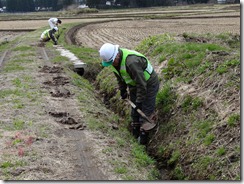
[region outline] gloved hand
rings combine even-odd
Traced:
[[[55,40],[54,45],[57,45],[57,41],[56,42]]]
[[[122,90],[120,91],[121,99],[125,99],[129,96],[128,95],[126,90]]]
[[[135,102],[137,103],[135,103],[136,107],[135,109],[137,112],[137,108],[138,109],[142,110],[142,103]]]

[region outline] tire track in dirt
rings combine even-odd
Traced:
[[[28,147],[19,148],[19,152],[28,164],[10,171],[13,178],[21,176],[21,178],[29,180],[55,180],[106,180],[113,179],[106,174],[107,168],[104,167],[102,162],[94,151],[94,143],[91,139],[91,135],[84,130],[84,125],[80,132],[75,126],[79,120],[83,123],[82,118],[83,116],[77,104],[77,99],[71,95],[60,94],[57,96],[53,95],[57,88],[67,88],[68,90],[73,87],[66,81],[61,65],[51,63],[49,56],[53,57],[52,51],[42,47],[36,47],[36,56],[30,56],[39,58],[32,63],[27,65],[34,68],[33,73],[27,73],[42,86],[42,91],[37,90],[35,82],[33,82],[31,89],[35,90],[42,94],[41,106],[26,102],[23,98],[23,103],[26,103],[23,109],[14,110],[15,108],[11,109],[11,105],[5,108],[4,99],[1,103],[3,118],[0,122],[2,126],[0,128],[2,139],[0,143],[2,149],[0,160],[3,164],[2,158],[3,154],[17,152],[7,145],[6,140],[17,136],[25,140],[28,136],[29,143]],[[31,126],[21,131],[4,131],[4,126],[12,123],[12,118],[19,118],[30,119],[38,130],[33,130]],[[22,73],[7,73],[1,77],[5,79],[1,85],[1,90],[9,89],[14,79],[17,79],[26,72],[21,70]],[[2,60],[5,62],[11,61],[18,56],[18,51],[14,51],[8,50]],[[68,121],[61,121],[68,116],[75,120],[74,127],[71,127]],[[11,46],[11,49],[22,45],[24,41],[29,39],[23,39]],[[48,126],[43,132],[48,136],[40,136],[41,128]],[[31,47],[36,46],[32,42]],[[41,70],[36,72],[37,67]],[[47,113],[42,113],[44,109]],[[0,176],[5,175],[0,172]],[[23,156],[27,153],[29,155]]]
[[[45,108],[49,115],[53,116],[54,120],[55,121],[60,123],[61,129],[56,131],[57,136],[61,138],[62,141],[66,148],[70,152],[66,160],[70,162],[69,169],[67,169],[67,173],[63,174],[63,179],[76,180],[106,180],[108,179],[103,173],[97,166],[97,161],[95,155],[92,154],[93,151],[92,144],[87,138],[85,134],[80,131],[76,130],[70,130],[70,128],[73,128],[67,120],[68,119],[72,119],[74,124],[82,124],[82,115],[78,108],[74,108],[75,104],[77,103],[76,100],[69,96],[65,98],[62,98],[62,95],[57,97],[47,97],[46,101]],[[49,92],[53,92],[58,87],[64,88],[64,87],[68,88],[69,82],[62,83],[63,80],[67,80],[62,75],[62,70],[58,70],[59,72],[50,72],[54,67],[52,63],[50,63],[46,49],[42,47],[43,48],[39,48],[39,52],[44,59],[44,66],[50,66],[45,69],[40,71],[45,73],[45,87]],[[54,84],[54,78],[60,79],[61,81]],[[60,67],[59,65],[55,68]]]
[[[9,51],[5,51],[5,53],[4,51],[0,59],[0,70],[3,64],[3,62],[5,58]]]

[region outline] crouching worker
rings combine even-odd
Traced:
[[[158,77],[152,66],[147,58],[143,55],[135,51],[119,47],[119,45],[115,45],[108,43],[102,45],[99,51],[100,55],[102,59],[102,65],[105,67],[110,67],[114,73],[117,79],[122,99],[127,99],[130,95],[130,99],[137,107],[131,109],[131,114],[132,124],[131,122],[132,129],[132,133],[134,137],[138,139],[139,143],[144,145],[147,144],[148,138],[148,132],[144,130],[142,124],[146,122],[140,115],[136,109],[140,109],[148,118],[153,114],[155,110],[156,98],[157,93],[159,89],[159,82]],[[127,93],[127,87],[129,90],[129,95]]]
[[[40,40],[41,43],[44,43],[49,41],[52,40],[54,45],[55,45],[59,44],[57,42],[57,38],[55,36],[56,31],[57,33],[57,28],[52,28],[54,29],[48,29],[44,31],[41,35]]]

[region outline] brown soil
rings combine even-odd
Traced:
[[[167,33],[172,33],[177,35],[185,32],[190,33],[200,33],[204,34],[209,33],[214,33],[229,32],[233,33],[240,34],[240,18],[238,17],[234,18],[230,17],[225,17],[221,18],[213,18],[179,19],[155,20],[137,20],[119,21],[115,21],[104,23],[93,24],[80,28],[75,37],[77,44],[97,49],[99,49],[103,43],[108,42],[118,44],[122,47],[133,49],[144,39],[150,36]]]

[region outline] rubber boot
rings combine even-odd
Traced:
[[[131,127],[132,125],[132,135],[137,139],[140,135],[140,123],[138,122],[132,122]]]
[[[144,131],[145,130],[140,130],[140,135],[138,139],[138,142],[142,145],[146,145],[148,141],[148,132]]]

